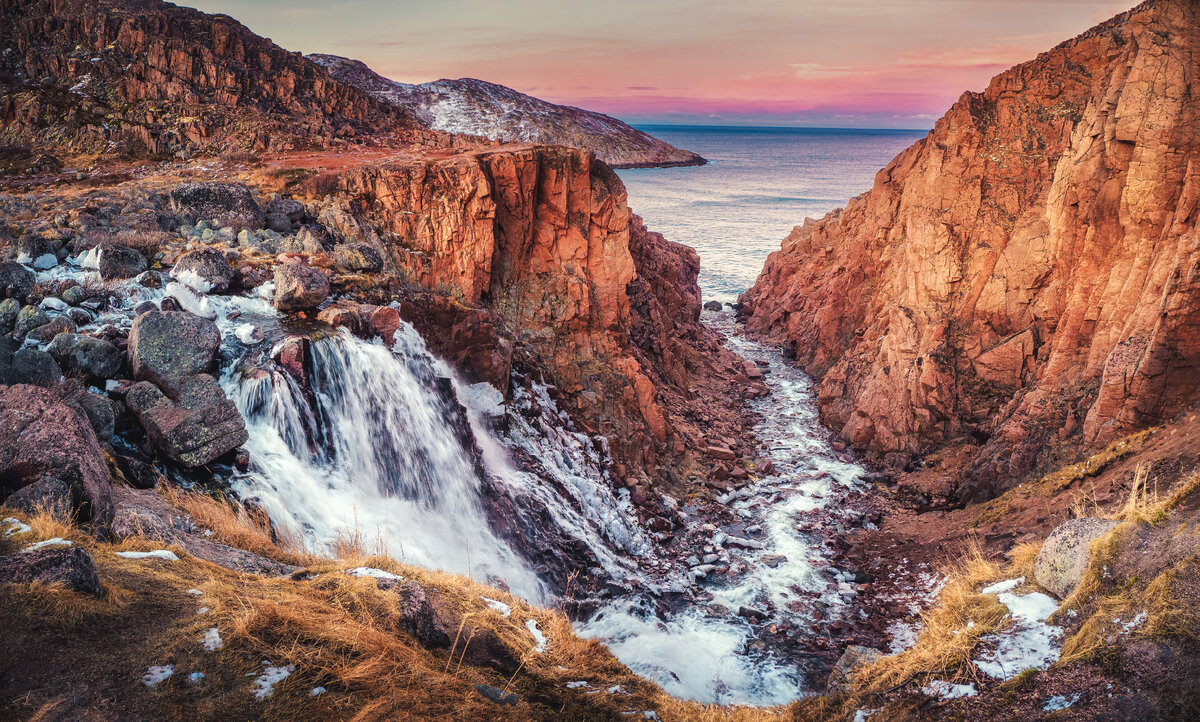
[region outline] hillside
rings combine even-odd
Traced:
[[[592,151],[604,162],[615,168],[676,166],[702,164],[706,161],[695,153],[675,148],[610,116],[573,107],[556,105],[500,85],[470,78],[454,80],[444,79],[422,84],[404,84],[384,78],[359,61],[332,55],[313,54],[308,57],[325,67],[336,80],[369,92],[374,97],[407,111],[432,130],[482,137],[501,142],[563,145]]]

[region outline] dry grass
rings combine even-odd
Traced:
[[[115,244],[135,249],[153,263],[155,255],[161,251],[163,247],[178,239],[176,235],[162,231],[152,230],[121,230],[115,236]]]
[[[1099,474],[1110,465],[1127,457],[1138,451],[1158,428],[1153,427],[1124,437],[1111,443],[1104,449],[1083,461],[1063,468],[1044,477],[1035,484],[1043,496],[1054,496],[1061,491],[1076,482]]]
[[[182,490],[169,484],[160,483],[158,489],[160,494],[172,504],[192,517],[195,523],[212,531],[215,539],[231,546],[258,554],[271,559],[298,566],[305,566],[317,562],[321,559],[307,551],[302,539],[296,534],[286,529],[275,529],[264,511],[249,508],[232,500]]]

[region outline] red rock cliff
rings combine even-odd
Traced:
[[[1200,237],[1195,228],[1200,190],[1200,139],[1195,98],[1200,97],[1200,7],[1184,0],[1152,0],[996,77],[983,93],[965,93],[929,133],[878,173],[871,191],[823,219],[797,228],[769,259],[757,283],[744,297],[749,329],[790,345],[805,368],[820,379],[819,404],[827,422],[857,446],[899,462],[963,435],[982,444],[957,493],[962,500],[984,498],[1051,461],[1061,449],[1093,448],[1134,429],[1166,420],[1200,400]]]

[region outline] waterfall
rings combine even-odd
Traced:
[[[343,332],[312,340],[309,366],[311,399],[291,376],[277,368],[254,372],[234,370],[224,376],[224,386],[247,422],[251,470],[230,480],[237,493],[262,505],[273,519],[298,531],[315,547],[327,546],[340,534],[355,533],[405,563],[464,574],[483,581],[502,580],[513,592],[535,603],[547,599],[547,587],[507,543],[493,533],[483,510],[480,467],[453,421],[462,418],[462,409],[438,392],[439,375],[435,360],[410,326],[398,332],[395,352],[379,342],[365,342]]]

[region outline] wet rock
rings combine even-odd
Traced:
[[[135,379],[150,381],[160,386],[168,385],[171,378],[203,373],[211,369],[221,342],[221,334],[213,322],[190,313],[154,311],[138,316],[134,321],[128,337],[128,358]]]
[[[90,295],[87,289],[81,285],[77,285],[66,289],[61,295],[63,301],[72,306],[77,306],[87,300]]]
[[[364,243],[350,243],[337,246],[334,253],[335,261],[339,269],[348,272],[377,272],[382,270],[384,264],[382,256],[374,247]]]
[[[49,322],[50,318],[42,309],[36,306],[28,305],[20,309],[17,315],[13,332],[14,338],[22,339],[32,330]]]
[[[511,693],[507,693],[500,689],[486,684],[475,684],[476,691],[486,698],[495,703],[502,706],[515,706],[519,704],[520,700],[517,695]]]
[[[215,248],[207,247],[186,253],[178,259],[173,268],[171,274],[174,278],[204,293],[212,292],[220,294],[228,291],[235,275],[224,254]]]
[[[26,335],[26,339],[42,344],[50,343],[58,334],[73,334],[77,329],[76,324],[69,318],[65,316],[60,316],[50,320],[49,322],[39,326],[30,331]]]
[[[103,596],[103,587],[95,564],[90,554],[80,547],[72,546],[67,548],[55,547],[12,554],[0,559],[0,583],[19,584],[36,583],[61,585],[74,591],[98,597]]]
[[[59,382],[62,377],[61,371],[54,359],[46,352],[30,347],[20,349],[14,354],[11,365],[7,374],[7,383],[12,385],[25,384],[46,388],[50,388]]]
[[[19,302],[11,297],[0,301],[0,334],[9,334],[13,332],[21,306]]]
[[[714,300],[706,302],[703,306],[704,310],[715,311],[721,311],[723,307],[722,303]]]
[[[394,340],[394,336],[400,326],[401,321],[398,313],[395,309],[385,306],[375,308],[370,313],[367,320],[372,333],[390,343]]]
[[[92,427],[83,415],[60,400],[48,391],[27,385],[0,387],[0,493],[7,494],[46,478],[57,478],[68,484],[79,497],[79,518],[104,524],[111,520],[113,509],[112,493],[108,468]]]
[[[108,244],[104,244],[101,249],[99,257],[99,271],[102,278],[107,280],[133,278],[145,272],[148,266],[146,258],[138,251],[134,249]]]
[[[20,264],[13,262],[0,263],[0,297],[13,298],[20,302],[24,302],[32,291],[36,283],[35,274]]]
[[[1039,585],[1061,598],[1068,596],[1080,582],[1090,560],[1090,543],[1120,523],[1115,520],[1092,518],[1078,518],[1069,520],[1058,526],[1046,540],[1035,561],[1034,570],[1035,579]]]
[[[274,360],[303,387],[307,385],[306,364],[308,340],[302,337],[289,337],[280,346],[278,352],[274,355]]]
[[[172,212],[191,223],[210,220],[218,220],[222,227],[259,229],[263,227],[264,215],[246,185],[227,183],[186,183],[171,190],[169,207]]]
[[[318,320],[328,324],[336,328],[346,328],[352,333],[357,334],[361,333],[362,328],[362,324],[358,313],[349,308],[336,306],[332,306],[324,309],[318,314]]]
[[[69,373],[79,373],[91,379],[105,380],[114,378],[120,373],[124,355],[118,347],[104,339],[76,333],[62,333],[55,336],[46,350],[57,362],[62,369]]]
[[[313,309],[325,300],[329,294],[329,283],[324,273],[317,269],[292,260],[276,267],[274,278],[275,284],[275,307],[280,310],[304,310]]]
[[[886,655],[881,650],[857,645],[849,645],[834,666],[827,685],[827,692],[834,692],[845,691],[849,688],[850,680],[855,668],[861,665],[869,665]]]
[[[143,382],[134,385],[126,395],[126,403],[141,423],[155,448],[170,460],[190,468],[203,466],[244,444],[248,439],[244,421],[236,407],[226,396],[214,378],[204,373],[171,378],[166,390],[170,392],[170,398],[152,384]]]
[[[95,433],[98,441],[102,444],[111,444],[115,429],[116,411],[111,400],[104,396],[81,390],[66,399],[66,403],[75,405],[82,414],[87,418]]]

